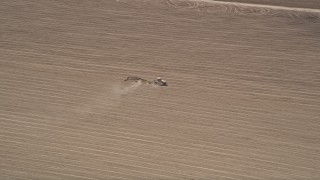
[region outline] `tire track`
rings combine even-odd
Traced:
[[[254,4],[242,3],[230,2],[226,2],[210,0],[165,0],[166,4],[170,7],[181,9],[181,8],[194,9],[204,12],[217,13],[226,13],[238,15],[255,16],[273,16],[288,17],[294,20],[310,22],[318,22],[320,15],[320,10],[316,9],[304,8],[294,8],[279,6],[274,6]]]

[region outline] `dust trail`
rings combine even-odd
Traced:
[[[97,113],[100,114],[106,113],[111,110],[110,109],[119,107],[125,95],[129,94],[133,92],[139,88],[142,84],[140,81],[135,83],[131,84],[116,83],[108,86],[102,87],[99,92],[95,94],[95,96],[85,103],[82,104],[76,108],[75,109],[75,113],[76,113],[84,117],[88,116],[88,115]]]
[[[112,90],[113,95],[116,97],[121,98],[121,96],[122,96],[134,91],[139,88],[142,84],[142,82],[140,81],[137,82],[129,85],[118,84],[114,84]]]

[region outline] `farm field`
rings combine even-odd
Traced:
[[[315,3],[313,10],[301,10],[218,3],[207,1],[167,0],[93,0],[89,1],[9,0],[0,3],[0,179],[11,180],[21,179],[44,180],[112,180],[116,179],[151,180],[214,180],[320,179],[320,50],[320,11],[315,0],[303,2],[293,1],[295,8],[306,8]],[[137,76],[151,81],[160,76],[168,82],[168,88],[122,81],[129,76]]]
[[[266,5],[281,6],[285,7],[298,8],[302,8],[319,9],[320,7],[320,1],[318,0],[303,0],[305,1],[297,0],[289,0],[291,1],[283,0],[215,0],[218,1],[230,2],[239,3],[244,3],[255,4],[260,5],[258,4]]]

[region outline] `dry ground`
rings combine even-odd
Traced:
[[[320,60],[320,17],[319,13],[301,12],[199,2],[136,0],[105,1],[101,0],[82,1],[76,0],[57,1],[41,0],[12,0],[0,2],[0,167],[0,179],[84,179],[164,179],[222,179],[248,180],[259,179],[320,179],[320,110]],[[138,76],[151,80],[160,75],[168,81],[169,86],[164,88],[130,84],[125,84],[122,80],[130,75]]]
[[[293,7],[302,8],[306,8],[319,9],[320,7],[320,0],[214,0],[216,1],[235,2],[246,3],[257,4],[261,4],[278,6]]]

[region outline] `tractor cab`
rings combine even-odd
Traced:
[[[161,86],[168,86],[165,80],[161,79],[161,77],[159,77],[155,80],[154,81],[153,83],[156,85]]]

